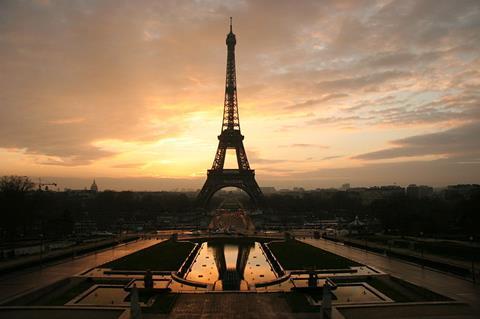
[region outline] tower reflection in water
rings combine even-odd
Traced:
[[[240,290],[241,283],[244,278],[244,274],[250,252],[254,245],[252,242],[247,244],[242,244],[238,245],[230,244],[213,244],[214,257],[218,273],[222,284],[223,290]]]
[[[239,243],[207,242],[203,243],[195,261],[192,265],[186,279],[209,284],[214,285],[214,290],[248,290],[250,285],[260,282],[272,280],[277,277],[271,268],[267,259],[264,255],[259,243],[251,241],[251,242]]]

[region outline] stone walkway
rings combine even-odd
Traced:
[[[51,260],[57,259],[57,262],[63,259],[65,259],[72,255],[77,255],[81,256],[82,252],[88,250],[91,252],[102,246],[105,247],[109,245],[113,246],[117,244],[121,238],[117,237],[113,238],[109,238],[94,242],[89,242],[51,251],[45,252],[42,254],[38,254],[24,256],[20,256],[15,258],[0,261],[0,273],[7,273],[10,271],[15,271],[16,267],[17,269],[32,267],[43,263],[48,264],[50,259]],[[123,243],[125,240],[135,236],[129,236],[121,239]]]
[[[304,239],[303,242],[364,264],[369,265],[394,276],[431,290],[459,301],[467,303],[474,309],[475,313],[480,314],[480,286],[454,276],[425,268],[396,259],[387,257],[348,246],[332,242],[322,239]]]
[[[285,294],[273,293],[209,293],[205,294],[181,294],[177,300],[170,314],[158,315],[160,314],[143,314],[143,319],[164,318],[176,319],[205,318],[228,318],[241,319],[245,318],[272,319],[276,318],[281,319],[298,318],[302,319],[319,318],[319,313],[293,313],[290,307],[284,297]]]
[[[134,252],[160,242],[160,240],[150,239],[148,240],[141,240],[134,242],[117,246],[92,254],[74,259],[70,259],[50,265],[27,269],[6,275],[0,276],[0,304],[4,301],[20,294],[42,287],[60,280],[77,274],[81,272]]]

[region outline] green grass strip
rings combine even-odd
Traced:
[[[269,244],[271,250],[284,269],[291,270],[309,269],[313,267],[317,269],[346,269],[353,266],[361,266],[360,264],[348,259],[315,247],[296,240],[289,240],[282,242],[273,242]]]
[[[149,269],[153,271],[174,271],[178,270],[194,246],[194,244],[187,242],[177,242],[172,240],[168,240],[155,245],[136,252],[113,261],[103,265],[104,268],[110,268],[114,270],[147,270]]]

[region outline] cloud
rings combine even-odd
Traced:
[[[97,148],[87,146],[73,145],[71,149],[68,149],[64,147],[60,150],[54,149],[50,151],[48,148],[42,149],[42,153],[38,153],[30,149],[25,150],[25,153],[35,158],[35,162],[42,165],[61,166],[70,167],[91,164],[95,160],[115,155],[115,152],[101,150]],[[73,154],[79,154],[77,155],[71,155]],[[56,155],[49,155],[54,154]]]
[[[321,162],[322,161],[330,160],[343,157],[345,155],[335,155],[331,156],[328,156],[321,158]]]
[[[48,123],[61,125],[68,124],[81,123],[85,121],[85,118],[81,117],[73,117],[69,118],[67,118],[52,120]]]
[[[399,71],[386,71],[359,76],[319,82],[316,84],[319,89],[326,90],[344,90],[351,91],[349,90],[372,89],[376,89],[379,85],[395,80],[407,78],[411,75],[409,72]]]
[[[347,97],[350,95],[343,93],[334,93],[330,94],[327,94],[318,99],[307,100],[307,101],[296,104],[290,105],[285,107],[286,110],[291,110],[308,109],[319,104],[335,99],[339,99],[342,98]]]
[[[418,136],[425,132],[439,132],[454,126],[460,127],[479,120],[480,60],[480,7],[479,1],[360,1],[356,0],[324,1],[307,0],[293,6],[291,1],[135,1],[0,1],[0,152],[11,148],[16,157],[3,169],[42,173],[52,171],[71,176],[101,171],[110,174],[146,174],[144,167],[127,167],[129,163],[143,162],[152,169],[147,174],[185,176],[204,170],[197,166],[209,161],[216,145],[211,139],[217,132],[222,110],[225,78],[225,35],[228,30],[228,17],[233,15],[237,44],[236,50],[239,105],[243,132],[248,138],[248,146],[270,155],[268,159],[253,155],[251,159],[286,171],[301,158],[322,158],[321,145],[327,137],[332,154],[346,154],[338,162],[342,165],[357,165],[357,160],[347,161],[352,154],[366,155],[377,151],[366,148],[358,152],[358,145],[381,145],[394,140],[390,151],[376,156],[397,160],[396,152],[413,155],[415,142],[399,140],[400,136]],[[463,153],[448,146],[449,152],[424,146],[424,152],[444,156]],[[470,145],[472,130],[459,137],[459,144]],[[295,152],[284,154],[279,146],[294,143]],[[170,159],[170,164],[147,165],[161,157]],[[364,129],[361,134],[344,130],[345,126]],[[352,137],[360,142],[353,146]],[[272,149],[279,151],[278,159]]]
[[[304,143],[292,143],[294,144],[285,145],[281,145],[281,147],[285,147],[292,148],[290,147],[299,148],[317,148],[326,149],[330,147],[328,146],[316,144]]]
[[[126,168],[137,168],[141,167],[145,165],[145,163],[122,163],[124,164],[119,164],[113,165],[110,167],[115,168],[123,169]]]
[[[300,180],[302,186],[309,188],[335,186],[339,186],[346,182],[350,183],[354,186],[363,186],[386,185],[396,184],[406,186],[412,183],[419,184],[424,184],[436,186],[443,186],[462,183],[477,183],[480,178],[480,162],[478,161],[467,163],[460,159],[441,159],[429,161],[408,161],[396,163],[368,163],[361,166],[351,167],[325,168],[290,174],[289,177],[292,180]]]
[[[261,157],[257,151],[252,150],[248,152],[250,154],[248,154],[250,165],[263,164],[275,164],[287,162],[283,159],[270,159]]]
[[[308,121],[307,124],[310,125],[316,126],[317,125],[326,125],[331,124],[342,125],[356,123],[354,122],[361,123],[359,122],[370,120],[374,118],[372,117],[364,117],[353,115],[355,116],[350,116],[338,117],[334,116],[328,117],[319,117]]]
[[[471,156],[476,157],[480,155],[480,141],[477,136],[480,136],[480,122],[475,123],[453,128],[445,131],[434,133],[413,136],[406,138],[392,141],[391,144],[395,145],[395,147],[383,149],[378,151],[370,152],[354,156],[354,159],[369,160],[380,160],[404,157],[410,157],[432,155],[441,155],[449,157],[462,157]]]
[[[345,183],[349,183],[353,186],[368,186],[396,184],[406,186],[412,183],[419,184],[426,184],[436,186],[443,186],[462,183],[477,183],[480,178],[480,161],[466,163],[461,160],[445,159],[430,161],[413,161],[397,163],[372,163],[357,167],[325,168],[300,172],[290,169],[270,167],[266,170],[278,174],[274,175],[259,174],[257,169],[257,178],[260,186],[273,186],[279,188],[290,188],[294,185],[309,189],[321,187],[338,187]],[[204,178],[178,178],[172,179],[149,177],[130,178],[126,177],[118,178],[96,177],[96,181],[101,190],[109,189],[120,190],[155,191],[181,189],[188,189],[197,190],[204,184]],[[42,176],[42,180],[55,181],[61,189],[65,187],[76,189],[82,189],[90,186],[93,176],[89,178],[66,178]]]
[[[402,51],[402,49],[415,46],[423,50],[429,50],[441,46],[452,47],[478,38],[476,31],[479,25],[473,22],[479,15],[479,4],[475,0],[456,3],[449,1],[426,0],[421,2],[413,1],[393,1],[369,5],[369,15],[345,15],[340,21],[339,31],[330,45],[332,54],[341,54],[347,51],[370,52],[366,50],[389,51]]]

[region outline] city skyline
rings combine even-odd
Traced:
[[[303,2],[294,8],[287,2],[220,2],[196,3],[142,2],[142,7],[130,2],[5,1],[0,4],[0,55],[2,61],[0,124],[0,173],[63,180],[65,187],[74,187],[79,180],[116,181],[118,190],[135,184],[134,191],[200,187],[217,145],[216,136],[220,133],[226,57],[224,43],[229,16],[233,15],[237,37],[237,67],[240,116],[250,163],[255,168],[260,186],[291,187],[338,187],[344,183],[361,186],[416,183],[437,186],[478,182],[480,175],[479,63],[480,5],[474,1],[463,1],[461,5],[448,1],[377,1]]]

